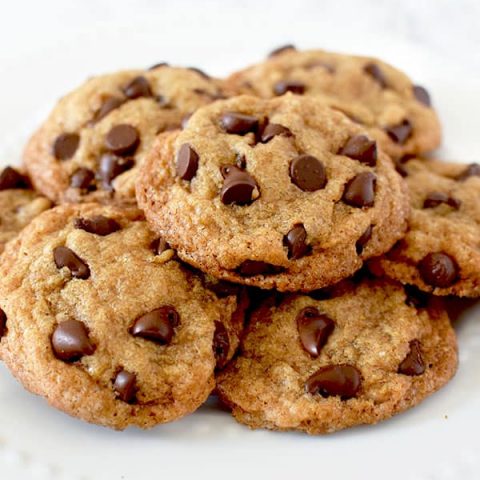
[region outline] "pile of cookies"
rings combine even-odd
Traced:
[[[254,428],[325,433],[360,424],[376,423],[419,403],[451,379],[457,367],[456,339],[442,300],[442,296],[479,297],[480,293],[480,166],[443,162],[422,156],[440,146],[441,128],[427,91],[396,69],[380,60],[286,46],[273,52],[268,59],[220,81],[197,69],[158,64],[147,70],[131,70],[96,77],[63,98],[25,147],[23,171],[7,167],[0,176],[0,241],[2,245],[0,291],[0,358],[25,388],[46,398],[50,404],[80,419],[118,429],[133,425],[144,428],[171,421],[195,411],[214,392],[240,422]]]

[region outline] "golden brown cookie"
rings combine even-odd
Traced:
[[[444,385],[455,373],[457,365],[456,338],[440,299],[431,299],[419,304],[419,298],[407,295],[401,285],[381,280],[364,280],[359,283],[345,283],[321,296],[290,295],[278,304],[266,303],[255,312],[242,343],[240,353],[217,379],[217,389],[221,398],[231,409],[236,420],[253,428],[266,428],[276,430],[300,430],[312,434],[329,433],[356,425],[377,423],[417,404]]]
[[[408,200],[405,188],[391,161],[361,127],[315,99],[288,94],[278,98],[268,100],[247,96],[240,96],[201,108],[192,116],[184,130],[160,135],[140,171],[137,186],[137,199],[153,229],[173,246],[183,260],[215,277],[239,283],[283,291],[311,290],[335,283],[359,269],[365,260],[389,249],[405,232]]]
[[[73,201],[109,200],[134,201],[134,184],[136,173],[157,133],[174,128],[180,128],[183,119],[199,107],[224,96],[225,92],[220,81],[211,78],[196,69],[178,68],[161,65],[147,71],[132,70],[94,77],[60,100],[47,120],[31,138],[24,153],[24,160],[35,188],[56,202]]]
[[[46,398],[49,403],[71,415],[91,422],[118,429],[133,425],[144,428],[174,420],[194,411],[204,402],[214,387],[214,370],[218,359],[223,361],[231,356],[229,341],[235,335],[231,318],[237,307],[236,296],[229,293],[216,296],[204,286],[198,276],[175,260],[173,250],[149,230],[140,210],[85,204],[59,206],[37,217],[16,239],[9,243],[1,258],[3,276],[0,280],[0,356],[11,371],[27,389]],[[219,340],[216,331],[221,323],[225,323],[224,334]]]
[[[290,46],[273,53],[266,61],[232,74],[227,82],[230,87],[238,92],[258,95],[265,98],[281,95],[287,92],[307,96],[316,96],[332,107],[341,111],[368,130],[370,135],[377,140],[385,151],[395,157],[400,157],[405,154],[430,151],[439,145],[441,137],[441,128],[436,113],[432,108],[429,94],[423,87],[413,84],[405,74],[393,67],[375,58],[346,55],[319,50],[299,51]]]
[[[370,265],[372,272],[399,280],[403,283],[414,285],[423,290],[438,295],[451,295],[471,297],[480,297],[480,165],[476,164],[467,165],[429,160],[413,159],[398,166],[405,176],[410,191],[412,211],[406,236],[396,244],[394,248],[384,256],[373,260]]]

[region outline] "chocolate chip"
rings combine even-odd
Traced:
[[[150,70],[148,71],[154,70],[158,68],[170,66],[169,65],[167,62],[160,62],[158,63],[153,65],[146,70]]]
[[[442,192],[431,192],[424,198],[423,208],[434,208],[442,204],[446,204],[450,206],[455,209],[459,209],[461,205],[461,201]]]
[[[4,168],[4,169],[0,175],[0,190],[15,189],[27,188],[28,184],[24,176],[12,167],[8,166]]]
[[[387,82],[384,74],[380,67],[377,64],[373,63],[368,63],[368,64],[364,66],[364,72],[371,76],[371,77],[377,81],[382,88],[386,88],[387,86]]]
[[[325,344],[333,331],[335,326],[334,322],[325,314],[321,314],[316,307],[306,307],[299,312],[296,318],[298,331],[303,348],[313,357],[318,357],[322,348]]]
[[[213,101],[217,100],[226,99],[227,97],[223,94],[219,92],[213,93],[201,88],[194,88],[192,91],[198,95],[204,96],[212,100]]]
[[[419,289],[412,285],[404,285],[404,289],[406,296],[405,304],[409,306],[418,309],[425,308],[427,307],[430,296],[425,292],[420,291]]]
[[[176,173],[181,179],[189,181],[194,177],[197,171],[199,158],[198,155],[189,144],[183,144],[180,148],[177,155],[176,162]]]
[[[432,106],[431,105],[431,100],[430,96],[428,92],[424,87],[418,85],[414,85],[416,86],[413,86],[413,93],[416,99],[421,103],[428,107]]]
[[[290,176],[293,183],[299,188],[304,191],[312,192],[324,188],[327,182],[326,171],[322,162],[315,157],[310,155],[300,155],[291,162],[290,167]]]
[[[480,176],[480,164],[475,163],[471,163],[473,164],[468,165],[466,169],[460,174],[456,177],[456,180],[460,181],[464,181],[469,178],[473,176]]]
[[[105,144],[107,149],[115,154],[123,156],[133,154],[137,148],[140,140],[138,130],[134,127],[128,124],[120,124],[113,127],[107,134],[105,138]]]
[[[196,67],[188,67],[188,69],[198,74],[204,78],[206,79],[210,79],[211,78],[210,75],[209,75],[202,70]]]
[[[350,137],[346,144],[339,150],[338,154],[343,155],[361,162],[372,167],[376,166],[377,156],[377,146],[376,141],[370,139],[364,135],[357,135]]]
[[[355,245],[356,247],[356,251],[357,255],[361,255],[363,252],[365,246],[371,238],[373,230],[373,226],[369,225],[362,235],[360,236]]]
[[[7,330],[6,326],[7,320],[7,318],[5,313],[2,308],[1,310],[0,308],[0,339],[4,336]]]
[[[237,154],[235,162],[237,167],[240,169],[244,170],[246,168],[247,164],[246,158],[244,155],[238,154]]]
[[[179,323],[179,315],[175,308],[167,305],[154,310],[137,318],[130,330],[131,334],[136,337],[140,337],[163,345],[170,344],[174,333],[174,329]]]
[[[310,252],[310,248],[306,241],[307,237],[307,233],[305,229],[303,224],[297,224],[284,236],[283,241],[283,245],[287,247],[288,251],[288,258],[292,260],[298,259]]]
[[[229,296],[238,295],[240,292],[241,288],[239,285],[235,284],[225,281],[217,280],[219,281],[210,281],[206,280],[205,287],[212,291],[220,298],[224,298]]]
[[[121,174],[133,167],[135,163],[132,157],[123,158],[112,154],[105,154],[101,157],[97,176],[102,183],[102,187],[107,190],[112,190],[112,180]]]
[[[75,133],[63,133],[57,137],[54,143],[53,148],[53,154],[57,160],[66,160],[71,158],[75,153],[79,145],[80,139],[79,135]]]
[[[153,240],[150,245],[150,248],[155,255],[159,255],[163,253],[165,251],[170,249],[171,248],[169,244],[161,237],[160,237]]]
[[[83,167],[78,169],[74,172],[70,178],[70,186],[73,188],[77,188],[87,190],[94,190],[95,188],[94,179],[95,181],[95,175],[93,171]]]
[[[127,98],[131,99],[135,99],[141,97],[152,97],[152,92],[148,80],[142,76],[136,77],[124,87],[123,91]]]
[[[268,58],[273,57],[282,53],[289,50],[296,50],[296,48],[294,45],[290,44],[286,44],[275,49],[269,53]]]
[[[134,403],[137,389],[136,384],[136,375],[123,369],[116,374],[114,382],[113,387],[119,399],[127,403]]]
[[[396,143],[400,144],[404,144],[411,135],[413,130],[413,128],[409,120],[405,119],[400,124],[388,127],[385,130],[391,139]]]
[[[276,274],[282,272],[283,268],[262,261],[250,260],[245,260],[237,269],[237,271],[240,275],[247,276],[263,275]]]
[[[345,203],[351,206],[360,208],[363,207],[370,207],[374,205],[375,192],[376,178],[374,174],[370,172],[362,172],[348,182],[342,198]]]
[[[346,400],[356,396],[361,386],[361,375],[356,367],[349,365],[330,365],[321,368],[307,380],[305,387],[307,392],[313,395],[318,393],[324,397],[335,396],[340,396],[341,400]]]
[[[231,112],[224,112],[220,120],[220,124],[223,130],[230,134],[244,135],[250,132],[255,132],[258,126],[259,122],[256,117],[239,113]]]
[[[398,174],[399,173],[402,177],[406,177],[408,176],[408,172],[403,163],[401,160],[402,159],[394,159],[395,168]]]
[[[66,267],[70,270],[73,277],[80,279],[88,279],[90,275],[90,270],[87,264],[70,249],[67,247],[61,246],[55,248],[53,252],[54,256],[54,260],[57,267],[59,269]]]
[[[253,196],[256,189],[258,192],[258,187],[253,177],[247,172],[233,165],[231,165],[222,167],[222,175],[224,175],[224,182],[220,192],[221,202],[227,205],[228,204],[245,205],[249,204],[254,200]]]
[[[73,319],[60,322],[55,329],[52,336],[51,342],[54,353],[57,358],[66,362],[73,362],[78,360],[84,356],[93,354],[95,350],[95,346],[90,339],[88,331],[84,323]]]
[[[292,136],[292,132],[288,128],[281,125],[273,123],[269,123],[263,130],[261,137],[261,142],[266,143],[273,139],[275,136],[280,135],[287,137]]]
[[[398,369],[398,373],[410,376],[415,376],[423,374],[425,370],[425,366],[421,351],[421,343],[417,340],[412,340],[409,345],[410,345],[410,349],[406,357],[400,364]]]
[[[121,227],[119,223],[113,219],[101,215],[97,215],[90,218],[78,218],[74,219],[74,227],[85,231],[89,233],[95,234],[101,236],[106,236],[117,231],[121,229]]]
[[[213,341],[213,350],[216,361],[216,368],[222,368],[225,366],[227,358],[229,352],[230,344],[228,333],[224,325],[220,321],[215,321],[215,329]]]
[[[94,119],[94,123],[99,121],[108,115],[112,111],[116,109],[125,103],[125,100],[117,97],[112,97],[107,98],[103,103],[99,110],[96,113]]]
[[[279,96],[283,95],[288,92],[296,94],[303,94],[305,91],[305,84],[301,82],[292,80],[284,80],[277,82],[274,86],[274,91],[275,95]]]
[[[422,278],[425,283],[434,287],[446,288],[451,286],[458,280],[459,270],[458,266],[455,260],[444,252],[435,252],[427,255],[422,259],[418,265],[419,272]]]

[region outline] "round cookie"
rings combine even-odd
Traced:
[[[469,165],[443,162],[433,160],[413,159],[398,166],[404,175],[410,191],[412,209],[407,234],[386,255],[371,261],[370,268],[376,275],[385,275],[437,295],[451,295],[471,297],[480,297],[480,165],[476,164]]]
[[[132,425],[144,428],[177,419],[197,409],[206,399],[214,387],[214,372],[220,352],[231,357],[229,341],[234,333],[231,318],[237,308],[236,295],[226,294],[220,298],[204,287],[198,276],[175,260],[173,251],[149,230],[140,211],[86,203],[59,206],[39,216],[14,240],[8,244],[1,258],[4,275],[0,280],[0,356],[12,372],[27,389],[46,398],[49,403],[71,415],[90,422],[119,429]],[[218,339],[218,324],[224,322],[227,334]]]
[[[35,188],[56,202],[74,201],[109,201],[113,198],[120,201],[134,202],[134,184],[136,173],[157,133],[174,128],[180,128],[183,119],[198,108],[226,95],[220,81],[209,77],[197,69],[177,68],[160,65],[147,71],[131,70],[94,77],[59,101],[47,120],[31,138],[24,152],[24,161]]]
[[[291,46],[275,52],[266,61],[232,74],[227,81],[228,85],[237,92],[257,95],[266,98],[283,94],[289,91],[296,94],[308,96],[317,96],[333,108],[338,109],[355,121],[363,125],[380,144],[385,151],[396,158],[408,153],[416,154],[432,150],[439,145],[441,138],[441,127],[436,114],[432,108],[429,94],[423,87],[413,84],[405,74],[393,67],[375,58],[346,55],[318,50],[298,51]]]
[[[185,130],[160,135],[140,171],[137,184],[137,199],[153,229],[168,241],[184,261],[218,278],[268,289],[275,288],[282,291],[311,290],[335,283],[358,270],[366,259],[388,250],[405,232],[408,200],[405,188],[391,161],[367,135],[365,131],[342,114],[334,111],[315,99],[288,94],[278,98],[268,100],[245,96],[236,97],[201,108],[190,119]]]
[[[364,281],[357,284],[344,284],[326,296],[290,295],[278,304],[266,304],[255,312],[242,342],[240,353],[217,379],[217,389],[223,402],[230,407],[236,420],[253,428],[266,428],[276,430],[298,430],[313,434],[323,434],[362,424],[372,424],[388,418],[417,404],[444,385],[454,375],[457,365],[456,338],[440,299],[429,300],[427,304],[418,304],[419,299],[408,296],[401,285],[382,281]]]

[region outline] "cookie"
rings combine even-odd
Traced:
[[[181,126],[182,120],[197,108],[225,95],[221,82],[211,78],[197,69],[177,68],[161,65],[147,71],[132,70],[94,77],[59,101],[47,120],[31,138],[24,152],[24,162],[30,174],[34,187],[55,202],[74,201],[134,201],[134,182],[137,170],[157,133]]]
[[[229,341],[233,333],[231,316],[235,314],[238,300],[230,292],[216,297],[190,269],[186,269],[175,259],[173,250],[149,230],[139,210],[85,203],[59,206],[37,217],[16,239],[9,243],[1,258],[3,275],[0,282],[1,329],[0,356],[10,370],[27,389],[46,398],[51,405],[86,421],[118,429],[133,425],[144,428],[177,419],[197,409],[206,399],[214,387],[214,372],[218,360],[231,355]],[[220,339],[218,328],[225,321]]]
[[[6,167],[0,174],[0,253],[2,252],[6,243],[13,238],[38,215],[51,207],[51,202],[46,198],[36,193],[29,188],[29,179],[12,167]]]
[[[408,211],[408,200],[405,188],[391,161],[363,129],[338,112],[332,110],[316,99],[288,94],[278,98],[266,100],[248,96],[242,96],[215,103],[200,109],[192,116],[184,130],[160,135],[140,171],[137,184],[137,199],[153,229],[169,242],[183,260],[217,278],[268,289],[275,288],[282,291],[311,290],[335,283],[360,268],[366,259],[388,250],[404,233]]]
[[[363,280],[358,283],[345,284],[323,296],[289,295],[278,304],[265,304],[254,313],[242,343],[240,353],[217,379],[217,389],[223,402],[230,407],[236,420],[253,428],[264,428],[276,430],[298,430],[313,434],[329,433],[356,425],[377,423],[413,406],[440,388],[454,375],[457,365],[456,338],[440,299],[428,299],[408,296],[401,285],[384,281]]]
[[[396,244],[392,250],[382,257],[371,260],[370,267],[373,273],[387,276],[418,287],[422,290],[438,295],[451,295],[471,297],[480,297],[480,165],[476,164],[469,165],[443,162],[434,160],[413,159],[398,166],[404,175],[410,191],[412,211],[406,236]]]
[[[441,127],[437,116],[432,107],[430,96],[425,88],[413,84],[405,74],[393,67],[375,58],[346,55],[318,50],[298,51],[291,46],[276,52],[264,62],[232,74],[227,82],[232,89],[238,92],[258,95],[267,98],[291,92],[295,94],[322,98],[325,103],[343,112],[353,120],[363,125],[388,154],[397,157],[407,154],[416,154],[432,150],[439,145],[441,138]]]

